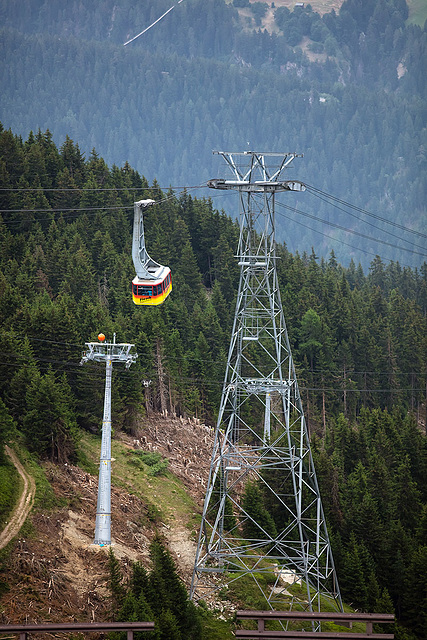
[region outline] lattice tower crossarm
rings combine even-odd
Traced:
[[[330,600],[335,608],[343,610],[304,415],[281,302],[276,265],[274,199],[277,191],[304,191],[304,184],[298,181],[282,179],[282,173],[298,154],[220,153],[234,174],[232,180],[218,179],[208,182],[212,188],[238,190],[240,203],[240,232],[237,256],[240,268],[240,279],[233,327],[215,436],[214,446],[191,587],[191,598],[208,600],[223,588],[248,575],[257,584],[268,608],[285,607],[320,610],[322,597]],[[263,574],[275,577],[269,585]]]
[[[113,362],[124,363],[127,369],[136,359],[138,354],[130,352],[135,345],[124,343],[115,343],[115,335],[112,343],[104,342],[86,343],[87,349],[83,354],[80,365],[89,361],[106,362],[106,372],[102,429],[101,451],[100,458],[97,506],[94,545],[111,545],[111,394]]]

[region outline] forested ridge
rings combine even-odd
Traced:
[[[113,399],[113,429],[133,433],[139,413],[162,411],[198,417],[213,425],[218,408],[239,276],[235,253],[238,237],[237,222],[214,208],[211,200],[198,196],[198,191],[165,192],[128,165],[109,167],[94,149],[86,159],[76,142],[67,137],[58,149],[49,131],[32,133],[25,140],[2,127],[0,134],[0,244],[0,311],[2,356],[0,364],[1,445],[18,431],[40,460],[77,462],[79,454],[79,432],[100,432],[105,372],[97,365],[78,366],[85,342],[95,340],[100,330],[119,341],[135,343],[139,358],[129,371],[114,368]],[[366,274],[359,264],[342,267],[332,251],[326,260],[311,254],[291,253],[284,244],[278,244],[278,271],[282,298],[312,441],[313,450],[343,595],[354,606],[369,610],[395,610],[407,632],[400,630],[400,638],[427,638],[426,578],[427,574],[426,361],[427,266],[413,270],[375,258]],[[130,284],[132,278],[131,239],[134,200],[151,197],[159,203],[146,212],[146,242],[151,256],[172,268],[173,292],[160,308],[141,309],[131,303]],[[5,513],[14,491],[5,481],[0,507]],[[7,467],[1,466],[0,471],[7,478]]]
[[[426,158],[425,27],[408,23],[408,8],[404,0],[345,0],[338,13],[317,14],[309,4],[289,10],[285,7],[275,8],[272,33],[263,27],[267,3],[236,0],[228,4],[221,0],[186,0],[155,27],[126,47],[122,45],[170,7],[167,0],[139,3],[123,3],[37,2],[15,3],[0,1],[0,42],[3,64],[0,68],[0,121],[21,135],[49,128],[57,146],[69,135],[88,155],[94,146],[110,166],[128,162],[151,182],[156,179],[162,187],[200,185],[226,171],[212,154],[212,149],[290,151],[304,153],[304,158],[293,170],[293,176],[356,206],[425,234]],[[325,258],[332,245],[340,263],[348,267],[351,258],[367,267],[376,254],[409,266],[420,266],[425,258],[425,243],[404,232],[397,240],[389,226],[379,221],[380,234],[372,232],[371,219],[361,212],[355,217],[325,199],[306,194],[303,202],[288,200],[298,211],[278,216],[278,236],[292,251],[309,252],[312,245]],[[231,198],[216,205],[234,214]],[[316,218],[308,221],[304,212]]]

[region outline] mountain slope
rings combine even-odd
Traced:
[[[78,141],[87,155],[94,146],[110,165],[129,162],[151,182],[155,177],[164,187],[202,185],[209,179],[227,172],[212,153],[213,149],[254,149],[304,152],[304,160],[294,167],[293,176],[360,208],[356,217],[320,198],[307,195],[296,201],[286,198],[284,205],[292,207],[278,217],[278,235],[292,250],[309,251],[313,245],[319,255],[327,255],[332,246],[340,261],[346,265],[351,257],[365,265],[376,254],[412,267],[421,265],[426,253],[424,241],[420,250],[413,236],[406,235],[397,243],[383,222],[374,230],[362,208],[425,234],[425,86],[422,62],[426,55],[425,35],[419,27],[405,26],[403,3],[389,0],[382,14],[357,12],[357,3],[346,1],[339,16],[320,15],[308,8],[275,16],[276,34],[246,28],[238,18],[238,9],[219,0],[185,2],[136,42],[124,48],[122,43],[170,5],[122,3],[119,9],[111,2],[89,7],[73,1],[63,6],[31,3],[24,14],[19,5],[3,2],[4,28],[0,37],[4,63],[1,69],[0,121],[25,137],[32,131],[50,129],[58,145],[68,136]],[[235,216],[237,205],[233,198],[215,195],[217,202]]]

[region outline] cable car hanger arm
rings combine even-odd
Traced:
[[[134,203],[134,223],[133,228],[132,257],[136,273],[140,279],[156,280],[156,272],[159,268],[160,264],[154,261],[149,255],[146,249],[145,242],[143,214],[143,209],[154,204],[155,200],[150,199],[138,201]]]

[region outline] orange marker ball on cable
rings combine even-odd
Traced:
[[[100,342],[104,342],[105,340],[105,335],[103,333],[99,333],[101,334],[98,334],[98,339]]]

